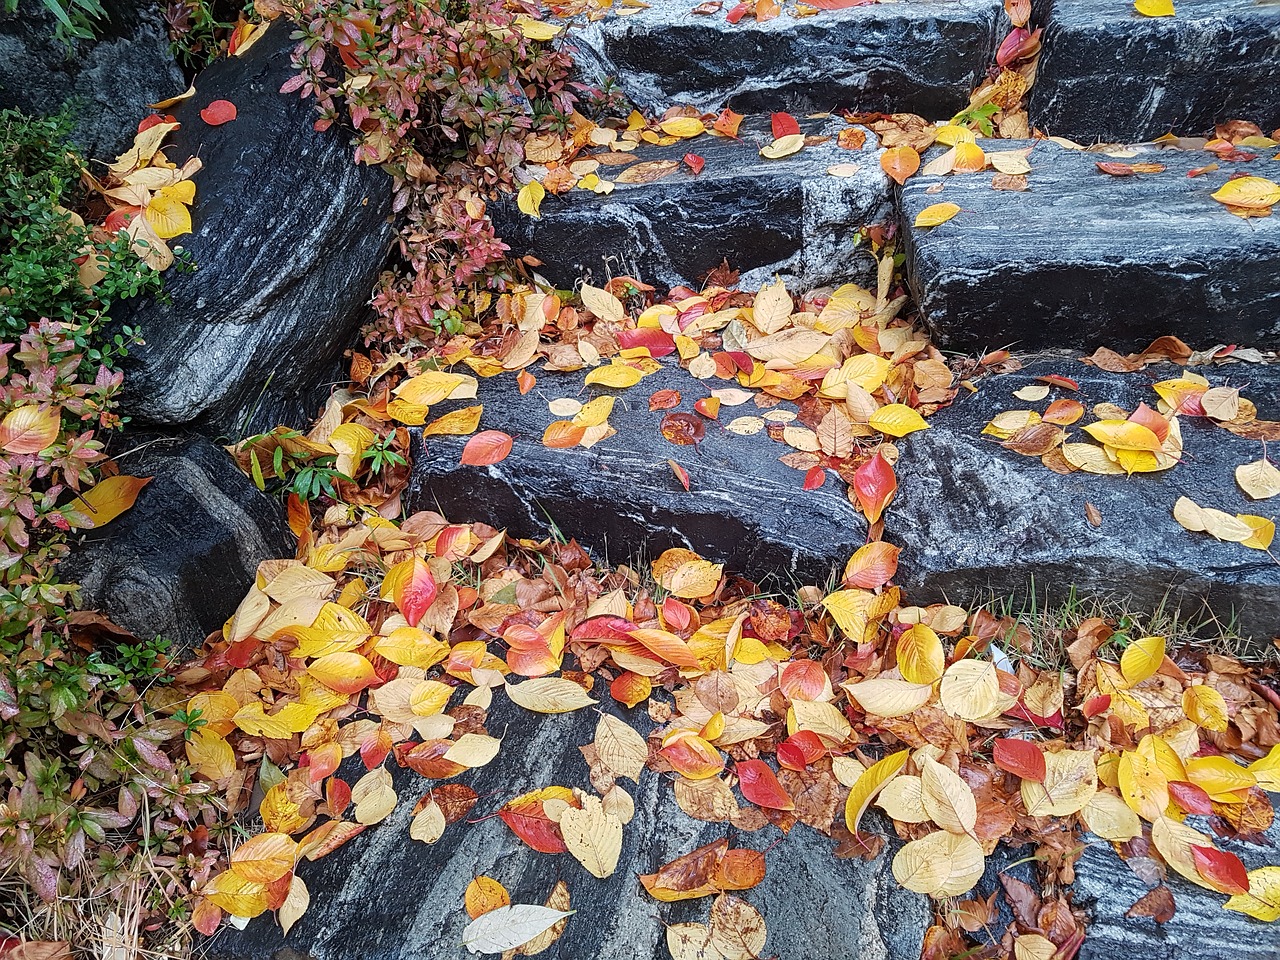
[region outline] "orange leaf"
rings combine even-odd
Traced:
[[[425,561],[415,556],[393,566],[388,572],[384,580],[383,596],[386,597],[386,586],[390,584],[392,597],[397,607],[405,617],[410,627],[416,626],[438,595],[438,587]]]
[[[610,694],[616,700],[632,708],[649,697],[652,689],[652,681],[647,677],[630,671],[626,671],[613,680],[610,686]]]
[[[368,687],[376,678],[373,666],[365,657],[353,652],[340,652],[326,655],[317,659],[307,667],[307,673],[329,688],[348,695],[356,693]]]
[[[851,557],[844,571],[844,586],[851,588],[873,589],[881,586],[893,578],[897,570],[900,548],[881,541],[874,541],[863,546]]]
[[[244,880],[260,883],[271,883],[286,875],[293,869],[298,853],[298,845],[291,837],[282,833],[267,833],[252,837],[234,851],[230,856],[231,871]]]
[[[20,454],[35,454],[49,446],[56,440],[60,427],[59,408],[43,408],[34,404],[28,404],[10,411],[0,423],[0,448],[9,453]]]
[[[513,441],[509,435],[503,432],[494,430],[486,430],[475,435],[469,439],[462,452],[460,463],[464,465],[486,466],[498,463],[505,459],[511,452]]]
[[[691,731],[679,731],[659,751],[679,774],[691,780],[706,779],[717,775],[724,769],[724,759],[712,745]]]
[[[1084,413],[1084,405],[1075,399],[1059,399],[1052,402],[1046,410],[1042,417],[1043,422],[1049,423],[1061,426],[1068,426],[1079,420]]]
[[[575,447],[583,438],[587,428],[569,421],[562,420],[551,423],[544,432],[543,445],[549,448],[558,449]]]
[[[883,170],[898,184],[904,184],[907,179],[918,171],[920,164],[920,157],[916,150],[908,146],[902,146],[886,150],[881,156],[880,161]]]
[[[896,476],[891,466],[878,451],[874,456],[855,471],[853,490],[860,506],[869,523],[874,524],[879,520],[884,510],[895,495],[897,488]]]

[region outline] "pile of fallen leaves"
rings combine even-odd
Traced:
[[[1185,820],[1201,814],[1219,837],[1255,836],[1269,828],[1274,811],[1263,790],[1280,791],[1280,698],[1234,659],[1167,650],[1164,637],[1127,638],[1098,618],[1079,624],[1069,637],[1070,670],[1035,669],[1024,658],[1031,639],[1012,622],[950,606],[913,607],[890,585],[895,565],[874,542],[852,556],[840,590],[802,589],[800,607],[785,606],[687,550],[670,550],[653,562],[650,588],[630,569],[601,570],[573,543],[517,541],[481,524],[458,525],[427,512],[399,524],[334,508],[316,529],[297,500],[290,515],[300,536],[297,560],[270,561],[207,655],[181,672],[172,705],[204,720],[185,747],[192,766],[241,810],[258,785],[263,832],[242,844],[203,890],[194,914],[197,928],[212,933],[224,914],[247,919],[274,908],[286,929],[306,910],[305,862],[321,858],[387,817],[400,801],[417,804],[407,840],[431,844],[461,823],[482,799],[457,778],[519,747],[484,726],[494,696],[536,713],[563,713],[615,701],[598,722],[581,776],[519,796],[483,799],[527,845],[546,854],[572,856],[595,878],[612,875],[634,806],[621,781],[651,771],[671,775],[675,802],[690,816],[749,829],[816,829],[833,837],[835,856],[875,856],[885,841],[860,829],[864,811],[877,802],[906,842],[893,857],[894,876],[907,888],[939,898],[961,896],[973,886],[998,843],[1032,843],[1048,874],[1040,928],[1020,921],[1005,933],[1002,950],[1053,948],[1070,957],[1084,930],[1057,885],[1069,883],[1085,829],[1111,842],[1120,856],[1151,858],[1192,882],[1228,895],[1225,906],[1270,921],[1280,916],[1280,866],[1251,871]],[[767,870],[767,853],[719,844],[695,850],[640,880],[647,895],[665,901],[717,895],[709,924],[671,928],[673,956],[695,956],[727,922],[759,929],[759,946],[753,956],[763,948],[764,920],[736,894],[757,884]],[[551,891],[546,905],[513,905],[493,880],[481,890],[457,891],[474,920],[464,938],[472,949],[497,952],[540,943],[566,922],[570,889]],[[963,950],[962,909],[929,931],[929,957]],[[434,781],[421,796],[397,796],[388,761]]]

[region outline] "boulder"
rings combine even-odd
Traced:
[[[1168,471],[1127,477],[1053,473],[1036,458],[1012,452],[981,430],[999,412],[1015,409],[1043,410],[1056,397],[1075,397],[1089,410],[1102,401],[1133,410],[1143,401],[1154,407],[1158,399],[1150,384],[1180,375],[1181,369],[1168,363],[1133,374],[1107,373],[1066,358],[1036,360],[1017,373],[983,379],[976,394],[964,396],[930,419],[931,428],[901,440],[898,495],[888,514],[887,538],[904,546],[898,580],[914,602],[962,601],[983,595],[1029,603],[1037,590],[1040,610],[1071,595],[1121,597],[1131,610],[1180,609],[1183,626],[1216,618],[1218,627],[1262,642],[1280,634],[1280,567],[1270,554],[1184,530],[1172,517],[1173,504],[1183,495],[1203,506],[1276,518],[1275,502],[1248,500],[1234,482],[1234,467],[1261,457],[1261,444],[1233,434],[1203,418],[1180,417],[1185,452],[1183,461]],[[1239,364],[1198,370],[1215,385],[1234,385],[1257,404],[1260,419],[1280,419],[1280,367]],[[1013,392],[1050,373],[1076,379],[1080,392],[1054,388],[1044,402],[1030,403],[1014,398]],[[1091,442],[1079,428],[1097,418],[1088,412],[1071,430],[1070,442]],[[1085,516],[1087,502],[1101,511],[1101,525],[1095,528]]]
[[[1085,407],[1108,401],[1133,410],[1142,400],[1155,405],[1152,381],[1178,376],[1179,368],[1113,375],[1065,357],[1032,362],[1024,372],[979,380],[978,389],[930,418],[930,428],[899,441],[898,496],[886,515],[886,539],[903,547],[897,580],[914,602],[1010,599],[1064,602],[1071,587],[1080,595],[1126,595],[1133,610],[1181,607],[1184,622],[1218,617],[1222,625],[1263,642],[1280,631],[1280,568],[1268,554],[1183,530],[1171,517],[1178,496],[1235,513],[1275,514],[1267,502],[1248,502],[1234,484],[1234,467],[1260,457],[1261,446],[1198,418],[1182,418],[1186,460],[1168,472],[1124,477],[1053,473],[1039,461],[1004,449],[980,431],[998,411],[1035,407],[1011,396],[1039,375],[1058,373],[1077,379]],[[546,404],[559,396],[588,400],[603,388],[582,388],[583,374],[539,373],[535,391],[521,397],[511,374],[481,380],[478,402],[484,405],[480,428],[505,431],[516,439],[510,457],[489,467],[459,466],[464,437],[415,437],[407,509],[435,509],[457,521],[483,520],[519,536],[571,536],[613,562],[626,562],[676,546],[689,548],[750,576],[772,575],[777,588],[824,581],[865,541],[865,522],[836,476],[815,491],[802,490],[804,474],[777,461],[791,449],[760,434],[742,438],[721,426],[739,415],[760,413],[754,406],[724,407],[698,447],[673,445],[659,432],[664,411],[650,413],[646,398],[661,388],[682,392],[681,411],[725,381],[700,382],[668,363],[620,396],[610,420],[618,434],[588,449],[549,450],[540,443],[545,428],[556,419]],[[1240,385],[1265,419],[1280,419],[1280,374],[1274,366],[1236,365],[1203,370],[1214,384]],[[692,490],[686,493],[666,461],[672,458],[688,471]],[[1085,517],[1086,501],[1102,510],[1102,526],[1095,529]]]
[[[572,287],[582,277],[598,283],[621,273],[664,286],[694,282],[725,261],[741,272],[744,285],[763,283],[778,274],[795,280],[804,288],[874,276],[874,258],[855,245],[861,228],[890,220],[889,181],[881,169],[874,133],[860,150],[843,149],[833,139],[779,160],[762,159],[758,149],[772,141],[767,116],[744,122],[740,140],[704,135],[665,147],[643,144],[633,155],[636,161],[679,160],[690,151],[706,159],[704,170],[697,176],[684,164],[664,178],[647,184],[620,184],[607,196],[580,189],[544,198],[538,220],[520,213],[509,199],[495,209],[495,226],[516,255],[532,255],[542,262],[539,272],[559,286]],[[808,132],[833,136],[846,124],[804,122]],[[829,166],[856,164],[853,174],[839,177],[827,173]],[[612,181],[624,167],[600,168],[599,178]]]
[[[408,833],[413,803],[436,783],[406,769],[392,770],[400,802],[391,816],[332,854],[298,869],[311,894],[309,910],[286,937],[269,915],[250,921],[243,933],[226,928],[211,942],[211,960],[343,960],[357,953],[367,960],[468,957],[460,938],[469,919],[463,908],[464,890],[476,875],[489,875],[506,886],[514,903],[543,903],[559,879],[568,885],[573,911],[562,937],[544,956],[580,960],[621,960],[667,956],[664,924],[708,919],[709,899],[663,904],[646,895],[636,878],[704,844],[728,836],[735,847],[768,848],[766,877],[757,887],[739,894],[763,914],[769,931],[764,956],[797,956],[796,945],[803,944],[803,956],[868,960],[914,960],[933,915],[928,899],[899,888],[890,870],[892,847],[874,861],[835,859],[833,841],[806,825],[797,825],[784,837],[772,826],[752,834],[690,818],[677,807],[668,779],[644,769],[637,784],[621,781],[635,803],[635,818],[623,828],[623,845],[616,872],[602,880],[592,876],[568,854],[544,855],[524,845],[492,812],[520,793],[555,784],[589,789],[588,768],[577,747],[592,742],[598,717],[592,710],[545,717],[517,708],[499,691],[485,727],[506,733],[503,751],[490,765],[461,774],[455,781],[472,787],[482,798],[465,820],[449,826],[434,846],[412,840]],[[621,711],[621,717],[645,734],[652,725],[642,710]],[[863,826],[883,834],[886,822],[870,813]]]
[[[210,633],[220,629],[253,582],[260,561],[293,556],[293,544],[279,502],[259,492],[222,449],[202,437],[169,438],[130,434],[125,440],[128,450],[115,458],[123,473],[152,478],[131,509],[100,529],[85,531],[60,569],[64,579],[81,584],[80,606],[102,612],[143,640],[161,636],[171,641],[177,654],[189,654]]]
[[[1050,142],[999,141],[1001,151],[1031,147],[1028,191],[993,190],[991,173],[912,177],[901,190],[901,209],[908,250],[907,275],[914,294],[940,345],[957,350],[978,352],[1011,345],[1017,349],[1140,349],[1162,334],[1176,334],[1196,346],[1223,343],[1264,346],[1280,337],[1280,290],[1273,281],[1280,252],[1280,221],[1237,218],[1210,196],[1235,173],[1266,176],[1265,157],[1251,162],[1226,162],[1205,151],[1148,149],[1123,158],[1066,149]],[[963,208],[952,220],[934,228],[913,228],[914,219],[925,207],[950,200]],[[1160,173],[1113,176],[1099,170],[1097,162],[1128,164],[1155,161],[1167,169]],[[1218,169],[1191,179],[1190,170],[1217,162]],[[926,153],[926,162],[942,152],[937,148]]]
[[[592,79],[613,78],[619,89],[638,105],[660,113],[675,104],[688,104],[707,112],[728,105],[741,112],[789,110],[797,114],[845,108],[867,111],[912,111],[933,119],[948,117],[965,106],[993,58],[1006,19],[997,0],[929,0],[925,2],[868,5],[819,12],[807,19],[784,15],[761,24],[748,17],[733,25],[727,21],[732,2],[705,16],[692,11],[695,5],[681,0],[653,0],[644,9],[626,17],[608,17],[574,32],[578,62]]]
[[[14,107],[30,114],[53,114],[68,104],[75,119],[71,141],[88,158],[110,162],[131,143],[139,121],[150,112],[148,105],[182,90],[185,81],[170,49],[161,6],[144,0],[124,0],[107,4],[108,19],[98,25],[98,39],[63,42],[55,36],[56,18],[40,2],[23,2],[17,13],[0,15],[0,108]]]
[[[1131,4],[1118,4],[1103,0],[1053,0],[1030,104],[1030,120],[1048,133],[1081,141],[1127,142],[1152,139],[1172,131],[1184,135],[1209,134],[1216,123],[1235,118],[1255,121],[1268,132],[1280,125],[1280,90],[1275,82],[1274,63],[1280,55],[1280,7],[1250,0],[1203,0],[1180,7],[1175,17],[1147,18],[1136,13]]]
[[[138,327],[147,344],[132,351],[126,367],[125,408],[134,419],[153,424],[194,424],[208,433],[234,439],[278,423],[306,426],[314,417],[338,372],[339,360],[367,316],[366,305],[391,243],[389,182],[382,171],[354,164],[348,134],[338,129],[316,132],[314,101],[277,91],[291,73],[289,23],[277,22],[244,56],[221,59],[197,77],[195,96],[172,109],[183,128],[172,134],[165,153],[178,164],[197,154],[205,166],[195,177],[194,233],[176,240],[196,262],[195,272],[167,271],[165,302],[128,300],[113,310],[113,319]],[[237,119],[211,127],[198,114],[211,102],[223,98],[237,105]]]
[[[1128,918],[1124,914],[1152,887],[1117,857],[1107,842],[1090,835],[1076,868],[1076,880],[1073,886],[1075,902],[1086,907],[1090,918],[1088,936],[1078,955],[1079,960],[1109,960],[1120,955],[1141,960],[1273,960],[1278,946],[1274,926],[1239,912],[1223,910],[1226,896],[1191,883],[1170,870],[1166,882],[1174,898],[1176,910],[1172,919],[1162,925],[1149,918]],[[1204,817],[1189,817],[1188,824],[1212,837],[1216,846],[1237,855],[1249,870],[1277,864],[1276,850],[1280,843],[1280,820],[1275,820],[1267,831],[1255,839],[1225,838],[1216,836]]]
[[[511,374],[482,380],[478,401],[485,405],[480,428],[501,430],[516,438],[511,456],[489,467],[459,466],[463,438],[414,435],[412,476],[405,500],[408,510],[437,509],[453,521],[481,520],[518,536],[543,536],[555,530],[619,564],[644,555],[651,559],[670,547],[685,547],[726,564],[735,572],[795,579],[796,583],[821,582],[865,540],[866,522],[836,481],[808,493],[802,489],[805,474],[781,464],[776,458],[792,450],[760,434],[743,438],[711,423],[698,446],[676,446],[661,435],[660,424],[667,412],[691,412],[694,402],[726,381],[700,382],[671,363],[619,396],[610,420],[618,434],[590,448],[550,449],[540,443],[546,427],[558,418],[549,411],[547,401],[565,396],[585,401],[614,390],[582,386],[583,374],[539,372],[536,390],[522,397]],[[648,396],[663,388],[681,391],[682,403],[675,411],[648,411]],[[737,416],[762,413],[753,405],[721,408],[721,425]],[[691,490],[686,493],[667,460],[673,459],[689,472]]]

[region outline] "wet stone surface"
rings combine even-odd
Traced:
[[[495,734],[505,729],[507,745],[491,764],[456,777],[483,797],[466,820],[449,826],[432,847],[408,837],[413,802],[436,784],[406,769],[393,770],[401,802],[388,820],[369,829],[336,852],[299,870],[311,893],[310,909],[286,938],[268,915],[251,921],[244,932],[225,930],[212,942],[211,960],[346,960],[356,952],[369,960],[438,960],[468,957],[460,939],[467,921],[462,894],[475,875],[489,875],[505,885],[516,903],[542,903],[559,879],[568,884],[573,911],[561,939],[541,956],[559,960],[622,960],[667,956],[664,924],[707,919],[710,899],[664,904],[646,895],[635,878],[704,844],[728,836],[732,845],[764,849],[783,836],[772,826],[753,833],[690,818],[677,807],[668,778],[644,769],[638,783],[620,781],[635,802],[636,817],[623,828],[623,846],[616,873],[603,880],[593,877],[568,854],[543,854],[526,847],[498,817],[482,818],[516,795],[553,784],[588,788],[588,768],[577,747],[592,741],[598,716],[591,710],[552,716],[536,715],[514,706],[499,689],[486,725]],[[831,839],[800,823],[767,854],[767,874],[760,885],[740,895],[763,913],[769,932],[765,956],[915,960],[933,912],[927,898],[899,889],[890,871],[891,850],[874,861],[835,859]],[[652,724],[638,708],[617,714],[646,735]],[[870,814],[865,825],[880,833],[886,822]],[[602,708],[613,712],[619,707],[605,695]]]
[[[220,629],[253,582],[257,566],[263,560],[292,556],[294,547],[279,502],[259,492],[222,449],[202,438],[173,439],[131,434],[120,439],[122,450],[137,449],[116,459],[123,473],[153,479],[141,492],[134,506],[102,529],[85,531],[69,559],[59,568],[67,582],[80,582],[82,608],[99,610],[143,640],[162,636],[173,642],[175,651],[190,653],[212,632]]]
[[[647,9],[626,17],[609,17],[574,34],[579,60],[589,77],[613,76],[636,105],[660,112],[673,104],[688,104],[709,112],[728,104],[740,112],[791,110],[797,114],[846,108],[868,111],[907,111],[929,116],[949,116],[963,107],[991,61],[1005,20],[1000,3],[990,0],[930,0],[823,11],[802,20],[785,15],[758,25],[750,17],[732,25],[725,18],[733,3],[708,16],[690,12],[695,5],[678,0],[654,0]]]
[[[1258,122],[1266,132],[1280,125],[1280,87],[1275,80],[1275,63],[1280,54],[1280,6],[1247,0],[1203,0],[1178,6],[1176,17],[1147,18],[1137,14],[1131,4],[1117,4],[1104,0],[1054,0],[1043,38],[1043,50],[1030,103],[1030,121],[1050,134],[1082,141],[1127,142],[1151,139],[1172,131],[1181,135],[1209,134],[1216,123],[1235,118]]]
[[[772,141],[766,117],[743,123],[740,140],[703,135],[665,147],[643,144],[631,155],[635,162],[678,160],[691,151],[707,161],[701,174],[695,176],[685,164],[662,179],[646,184],[618,184],[611,194],[601,195],[579,188],[543,199],[539,220],[518,212],[512,197],[494,208],[495,226],[515,255],[532,255],[543,263],[537,271],[557,286],[570,287],[583,277],[599,285],[612,276],[627,274],[654,285],[692,283],[727,260],[731,268],[741,271],[743,287],[761,284],[777,275],[795,279],[801,287],[810,288],[839,280],[874,277],[874,259],[854,246],[860,229],[891,219],[889,181],[881,169],[874,134],[869,133],[862,150],[843,149],[833,139],[779,160],[762,159],[758,149]],[[805,122],[806,134],[833,136],[847,124]],[[602,166],[596,175],[611,182],[626,166]],[[826,173],[833,165],[856,165],[853,175],[838,177]]]
[[[1220,162],[1217,170],[1189,179],[1187,172],[1216,160],[1206,151],[1149,150],[1123,159],[1066,149],[1039,141],[1029,153],[1028,191],[993,190],[991,172],[933,177],[916,175],[901,189],[901,212],[908,241],[907,279],[940,344],[945,348],[978,352],[1012,345],[1015,350],[1111,348],[1124,351],[1140,349],[1159,336],[1173,334],[1198,347],[1218,342],[1265,346],[1280,337],[1280,288],[1275,283],[1275,265],[1280,256],[1280,223],[1273,218],[1242,220],[1210,197],[1234,173],[1266,175],[1265,156],[1251,162]],[[923,208],[948,200],[962,207],[960,214],[941,226],[923,229],[910,226]],[[1160,173],[1113,177],[1097,168],[1097,162],[1157,162],[1167,167]],[[999,141],[1001,151],[1031,146],[1031,142]],[[936,147],[925,155],[926,162],[943,151]]]
[[[139,327],[147,345],[133,349],[126,365],[125,408],[136,419],[155,424],[197,424],[211,434],[235,438],[282,422],[304,427],[313,420],[338,373],[339,359],[367,315],[366,304],[390,244],[388,179],[382,171],[354,164],[347,134],[339,130],[314,131],[314,101],[277,91],[292,73],[288,24],[273,26],[244,56],[219,61],[196,78],[197,94],[172,110],[183,127],[171,135],[166,154],[178,164],[197,154],[205,166],[194,178],[197,192],[192,209],[194,233],[177,239],[197,264],[194,273],[171,269],[165,277],[168,305],[151,299],[126,301],[113,309],[112,319]],[[239,111],[236,120],[213,128],[200,120],[199,111],[218,98],[232,101]]]
[[[1127,477],[1053,473],[1036,458],[1014,453],[980,431],[999,411],[1044,408],[1056,397],[1074,397],[1087,407],[1105,401],[1132,411],[1143,400],[1154,408],[1157,396],[1149,384],[1180,375],[1181,368],[1165,363],[1134,374],[1112,374],[1065,358],[1037,360],[1020,372],[981,380],[977,391],[930,418],[931,428],[902,440],[898,495],[888,514],[887,539],[904,546],[898,580],[914,602],[964,602],[976,596],[1026,598],[1032,585],[1061,604],[1073,587],[1082,595],[1123,595],[1135,609],[1155,609],[1166,597],[1192,620],[1204,620],[1212,613],[1262,644],[1280,631],[1280,567],[1269,554],[1183,530],[1171,516],[1179,496],[1230,512],[1277,516],[1274,502],[1248,500],[1235,484],[1234,467],[1260,458],[1263,444],[1236,436],[1202,418],[1180,417],[1185,459],[1169,471]],[[1257,405],[1261,419],[1280,419],[1280,371],[1276,367],[1240,364],[1196,370],[1215,384],[1236,386]],[[1080,383],[1079,394],[1055,388],[1044,401],[1029,404],[1011,394],[1049,373],[1071,377]],[[1098,418],[1088,412],[1071,430],[1070,442],[1091,442],[1080,428]],[[1084,515],[1086,502],[1101,510],[1102,525],[1095,529]]]

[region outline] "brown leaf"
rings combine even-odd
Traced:
[[[1166,923],[1174,917],[1176,908],[1173,896],[1168,887],[1162,884],[1149,891],[1133,904],[1125,914],[1126,918],[1135,918],[1150,917],[1160,924]]]
[[[655,160],[641,162],[627,168],[620,172],[614,181],[621,184],[641,184],[650,183],[663,178],[669,175],[679,168],[680,162],[676,160]]]
[[[1097,506],[1090,502],[1085,502],[1084,507],[1085,514],[1089,523],[1096,528],[1100,528],[1102,521],[1102,516],[1100,511]]]

